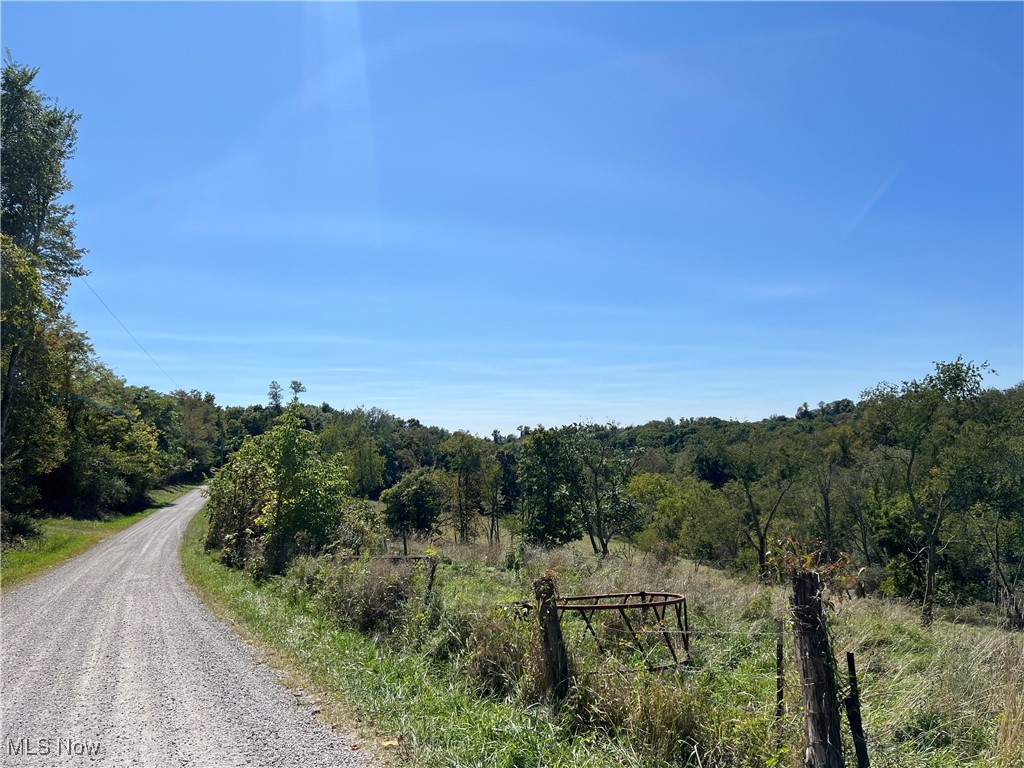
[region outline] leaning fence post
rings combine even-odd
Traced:
[[[870,763],[868,756],[865,734],[863,729],[854,654],[847,651],[847,663],[849,675],[849,696],[844,699],[845,708],[852,735],[855,748],[858,768],[869,768]]]
[[[436,572],[439,563],[439,559],[436,555],[431,555],[428,560],[428,582],[426,588],[424,600],[424,605],[429,605],[432,598]]]
[[[536,598],[538,602],[538,612],[545,666],[552,697],[556,706],[567,696],[569,687],[569,661],[563,637],[557,608],[555,584],[553,578],[547,574],[533,582]]]
[[[805,751],[804,768],[843,768],[844,764],[840,733],[840,721],[833,656],[828,637],[821,595],[823,583],[819,574],[812,572],[797,572],[793,577],[792,617],[797,660],[800,675],[805,722]]]

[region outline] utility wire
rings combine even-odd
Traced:
[[[127,327],[99,295],[84,276],[79,276],[81,280],[116,321],[136,344],[161,372],[169,379],[176,389],[181,390],[182,388],[165,370],[131,332]]]

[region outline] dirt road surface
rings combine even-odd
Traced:
[[[47,574],[11,590],[0,599],[0,670],[2,706],[0,764],[8,766],[200,767],[265,766],[277,768],[374,768],[373,757],[333,732],[278,682],[278,675],[257,660],[257,652],[209,613],[188,588],[180,569],[177,549],[186,523],[204,502],[197,490]]]

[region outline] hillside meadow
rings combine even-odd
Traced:
[[[440,558],[430,599],[426,601],[427,560],[398,563],[328,554],[297,558],[284,574],[256,581],[218,562],[218,553],[204,551],[209,522],[202,512],[189,527],[181,552],[186,574],[205,600],[269,651],[272,662],[286,669],[306,697],[299,699],[345,727],[357,721],[368,743],[397,764],[461,766],[796,766],[802,764],[802,719],[790,624],[784,624],[785,706],[781,719],[775,716],[776,619],[788,620],[788,589],[673,557],[661,562],[632,548],[618,547],[606,558],[596,557],[579,544],[547,549],[526,546],[413,542],[412,552]],[[835,654],[855,653],[871,765],[901,767],[1024,765],[1022,635],[992,625],[976,611],[941,611],[930,627],[922,629],[917,608],[875,594],[862,599],[830,594],[828,614]],[[532,581],[545,573],[554,578],[561,595],[646,591],[678,592],[687,596],[692,663],[665,672],[647,671],[648,648],[636,646],[612,613],[593,622],[607,652],[601,654],[581,621],[567,614],[562,621],[574,672],[569,697],[556,708],[546,691],[537,623],[512,604],[533,599]],[[844,723],[846,762],[853,765],[853,749]]]

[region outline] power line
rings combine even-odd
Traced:
[[[165,370],[131,332],[127,327],[106,303],[89,283],[84,276],[79,276],[81,280],[89,289],[98,300],[117,322],[128,335],[161,372],[169,379],[176,389],[183,389]]]

